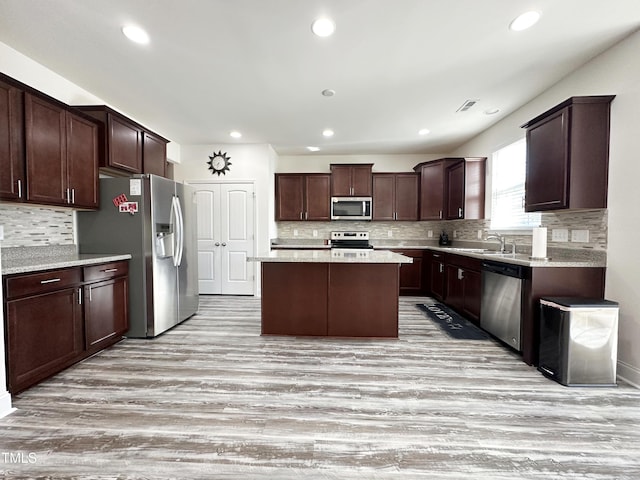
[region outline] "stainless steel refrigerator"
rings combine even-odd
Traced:
[[[154,175],[139,175],[129,178],[100,178],[100,211],[78,211],[77,218],[78,246],[80,253],[128,253],[132,255],[129,265],[129,318],[130,328],[126,336],[142,338],[155,337],[195,314],[199,305],[198,286],[195,190],[191,187]]]

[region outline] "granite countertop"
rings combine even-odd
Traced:
[[[18,247],[2,249],[2,275],[20,274],[57,269],[62,268],[93,265],[122,260],[127,260],[131,259],[131,254],[77,254],[75,245],[69,246],[35,247]]]
[[[403,255],[386,250],[365,250],[349,249],[317,250],[303,249],[299,250],[291,249],[286,249],[282,250],[273,250],[265,254],[248,258],[248,261],[263,262],[277,262],[286,263],[290,262],[303,263],[366,263],[370,264],[383,263],[393,263],[397,264],[406,263],[412,263],[412,259]]]
[[[436,239],[412,239],[408,240],[394,239],[373,239],[369,241],[376,251],[387,251],[391,249],[417,249],[438,251],[476,258],[483,260],[489,260],[531,267],[591,267],[602,268],[606,267],[606,252],[589,250],[550,248],[547,260],[530,258],[530,253],[525,252],[501,254],[493,249],[496,245],[491,244],[490,249],[483,242],[457,242],[451,246],[439,246]],[[285,249],[308,249],[327,250],[331,245],[325,245],[322,239],[279,239],[271,243],[273,247]]]

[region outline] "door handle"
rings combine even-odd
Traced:
[[[19,179],[18,181],[17,179],[18,197],[18,198],[22,198],[22,181]]]

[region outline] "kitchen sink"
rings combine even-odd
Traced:
[[[463,252],[472,253],[480,253],[484,254],[486,253],[491,251],[487,249],[477,248],[453,247],[448,247],[447,250]]]

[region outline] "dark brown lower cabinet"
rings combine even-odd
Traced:
[[[323,336],[327,335],[327,326],[328,264],[318,263],[303,264],[295,263],[270,263],[266,262],[261,265],[262,279],[262,301],[261,305],[262,321],[261,334],[278,335]]]
[[[540,298],[546,296],[604,298],[605,276],[606,269],[597,267],[525,267],[525,276],[522,297],[522,332],[521,344],[523,361],[530,365],[538,365]],[[451,307],[473,323],[479,324],[482,298],[482,259],[440,251],[425,251],[425,272],[430,283],[426,291],[433,298]]]
[[[261,314],[262,335],[289,335],[355,337],[380,337],[397,338],[398,334],[399,279],[398,264],[335,263],[275,262],[261,262],[262,286]]]
[[[399,281],[398,264],[359,264],[339,263],[330,265],[329,278],[327,335],[332,336],[357,337],[398,337]]]
[[[78,267],[7,276],[3,279],[6,292],[5,313],[7,348],[7,386],[10,393],[16,394],[59,372],[69,366],[120,340],[128,328],[128,263],[124,261],[82,268]]]
[[[446,258],[446,293],[445,302],[473,322],[479,323],[481,306],[481,273],[482,263],[480,260],[469,257],[448,254]]]
[[[399,285],[400,295],[422,295],[426,292],[425,283],[424,266],[423,257],[425,253],[423,250],[415,249],[406,249],[404,250],[393,250],[393,252],[412,258],[412,263],[401,264],[400,269]]]
[[[438,300],[443,301],[445,296],[445,254],[433,252],[431,256],[430,268],[429,269],[431,289],[431,296]]]
[[[128,281],[126,277],[121,277],[115,279],[96,283],[85,286],[84,296],[85,302],[84,306],[85,324],[85,347],[87,351],[95,352],[108,346],[119,340],[128,329]]]
[[[67,288],[7,302],[7,334],[8,374],[9,392],[16,393],[52,375],[76,362],[83,351],[82,307],[79,300],[79,288]]]

